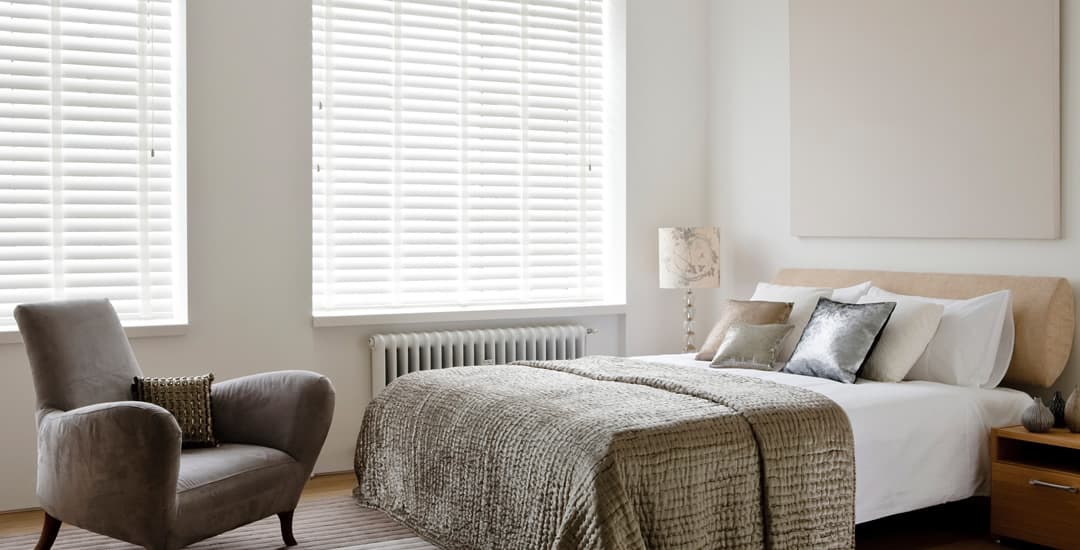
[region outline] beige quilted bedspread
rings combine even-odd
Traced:
[[[389,386],[368,406],[358,440],[355,462],[360,503],[383,510],[446,549],[677,549],[849,549],[854,547],[854,459],[852,435],[847,417],[835,403],[812,391],[714,370],[704,371],[611,357],[591,357],[575,360],[445,369],[404,376]]]

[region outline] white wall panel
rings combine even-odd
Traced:
[[[793,235],[828,237],[1058,238],[1060,222],[1059,0],[792,0],[790,4],[791,184],[791,227]]]

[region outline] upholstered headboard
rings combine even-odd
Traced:
[[[856,270],[802,269],[783,269],[772,281],[777,284],[834,288],[848,286],[869,280],[876,286],[895,293],[953,299],[965,299],[1004,289],[1012,290],[1016,335],[1013,356],[1005,381],[1007,385],[1031,385],[1049,387],[1057,380],[1067,363],[1072,347],[1075,321],[1073,291],[1065,278],[1045,277],[922,273]]]

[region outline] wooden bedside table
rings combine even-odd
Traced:
[[[991,530],[993,534],[1063,549],[1080,549],[1080,434],[1073,434],[1063,428],[1042,434],[1030,433],[1021,426],[993,429],[991,439],[992,480],[991,499]]]

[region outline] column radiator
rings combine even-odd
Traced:
[[[501,364],[521,360],[543,360],[580,358],[586,354],[586,336],[592,331],[580,325],[559,325],[492,329],[386,334],[375,335],[370,338],[372,375],[372,391],[373,397],[395,379],[412,372],[462,366]]]

